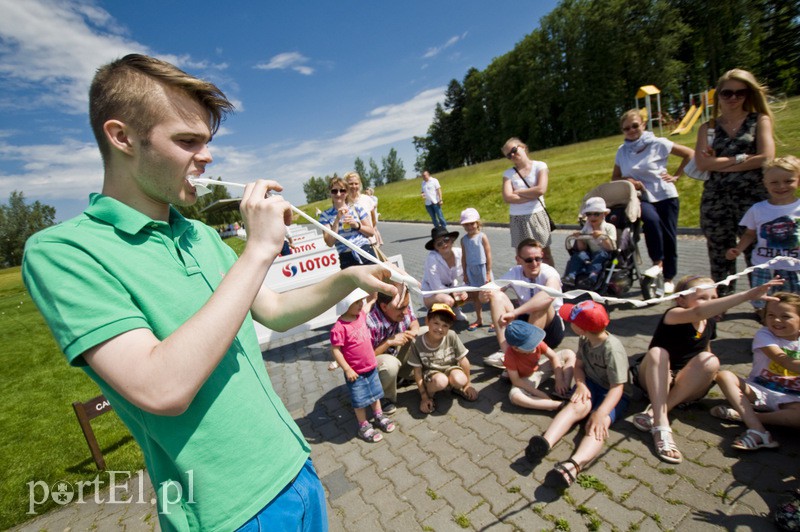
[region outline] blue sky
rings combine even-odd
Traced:
[[[205,175],[242,182],[259,178],[277,179],[285,188],[285,196],[290,202],[303,205],[302,183],[310,177],[350,171],[356,157],[379,162],[394,146],[411,178],[416,155],[411,140],[414,135],[424,135],[450,79],[462,80],[469,67],[484,69],[492,59],[509,51],[520,40],[538,26],[540,17],[554,9],[556,0],[499,4],[480,0],[375,2],[331,1],[283,2],[206,1],[180,2],[141,0],[136,2],[106,1],[0,0],[0,202],[5,203],[12,190],[22,190],[28,200],[39,200],[56,207],[58,221],[82,212],[90,192],[101,189],[103,168],[88,125],[86,92],[96,67],[131,52],[145,53],[169,60],[190,73],[214,81],[236,105],[238,111],[227,120],[211,145],[214,161]]]

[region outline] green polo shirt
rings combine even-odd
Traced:
[[[70,363],[81,367],[99,386],[143,450],[150,476],[159,499],[159,518],[163,530],[228,530],[237,528],[270,502],[297,474],[310,453],[309,445],[270,384],[251,319],[246,319],[223,359],[202,387],[185,413],[175,417],[151,414],[131,404],[107,384],[83,361],[82,353],[104,341],[132,329],[147,328],[159,339],[164,339],[204,306],[237,257],[212,229],[199,222],[187,220],[172,208],[169,223],[156,221],[110,197],[92,193],[89,206],[82,215],[37,233],[26,244],[22,273],[25,284]],[[162,506],[162,500],[176,500],[176,483],[180,484],[183,496],[178,504]]]

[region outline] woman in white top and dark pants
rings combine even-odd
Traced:
[[[694,157],[694,150],[663,138],[656,137],[652,132],[644,131],[644,122],[638,110],[632,109],[622,115],[620,122],[625,139],[617,152],[611,180],[629,180],[640,193],[643,228],[648,254],[653,263],[652,267],[645,271],[645,275],[655,277],[663,271],[666,294],[674,291],[673,279],[677,273],[677,226],[679,210],[679,199],[675,183],[682,174],[684,166]],[[667,173],[667,165],[669,154],[683,158],[674,176]]]

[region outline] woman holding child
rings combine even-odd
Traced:
[[[735,261],[726,259],[727,250],[736,246],[736,237],[742,233],[739,223],[745,213],[753,204],[766,198],[766,192],[762,182],[762,166],[774,158],[773,116],[766,99],[766,88],[758,83],[749,71],[734,69],[725,73],[718,81],[713,101],[714,107],[712,119],[700,127],[697,138],[695,163],[700,171],[709,171],[709,178],[705,183],[700,206],[700,224],[707,241],[711,276],[714,281],[719,281],[736,272]],[[719,286],[721,293],[735,292],[735,282],[727,286]],[[751,265],[749,251],[745,253],[746,264]]]
[[[327,226],[332,230],[365,252],[374,256],[374,252],[368,238],[375,234],[370,220],[369,213],[357,205],[347,206],[347,187],[345,181],[335,176],[329,183],[332,207],[320,213],[319,218],[320,223]],[[323,233],[323,237],[326,244],[330,247],[336,246],[341,269],[364,263],[364,259],[345,245],[327,233]]]
[[[674,292],[673,279],[677,273],[677,226],[679,210],[678,192],[675,183],[682,174],[684,167],[694,155],[693,150],[664,138],[657,137],[651,132],[644,130],[644,122],[638,109],[631,109],[621,116],[620,123],[625,139],[618,149],[611,180],[628,180],[641,194],[641,213],[647,249],[654,266],[644,272],[647,276],[656,277],[663,272],[665,293]],[[670,154],[683,158],[673,176],[667,172],[667,163]]]
[[[544,196],[548,187],[548,166],[544,162],[531,160],[527,154],[528,147],[518,138],[512,137],[506,141],[501,150],[504,156],[513,162],[513,166],[503,173],[503,181],[502,196],[504,201],[509,204],[511,241],[512,247],[516,249],[520,242],[530,237],[543,245],[544,263],[554,267],[554,262],[550,247],[552,239],[548,214],[545,209]]]

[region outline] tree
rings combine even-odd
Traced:
[[[304,182],[303,187],[304,195],[305,193],[307,204],[326,199],[329,195],[328,188],[328,178],[316,177],[312,176],[308,181]]]
[[[175,207],[184,217],[201,221],[210,226],[227,224],[242,220],[238,208],[233,208],[226,210],[219,210],[211,213],[203,212],[206,207],[219,200],[231,199],[231,195],[225,186],[209,186],[210,193],[200,197],[193,206]],[[221,181],[221,176],[216,179]]]
[[[379,186],[383,184],[381,172],[374,160],[370,157],[369,164],[369,177],[368,179],[372,186]]]
[[[40,230],[53,225],[56,212],[55,208],[37,201],[29,205],[25,203],[24,194],[20,191],[14,191],[9,195],[8,205],[0,205],[0,260],[4,266],[16,266],[21,264],[25,243],[30,236]]]
[[[360,157],[356,157],[354,164],[354,171],[359,174],[362,184],[362,189],[365,190],[370,187],[375,184],[370,183],[369,176],[366,169],[365,165],[363,161]]]
[[[395,149],[391,148],[387,157],[382,158],[382,169],[381,173],[385,184],[401,181],[405,179],[405,170],[402,160],[397,157],[397,153]]]

